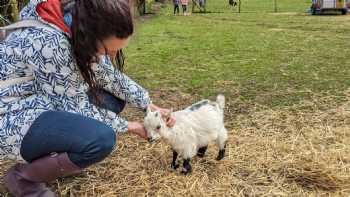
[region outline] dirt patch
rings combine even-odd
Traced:
[[[292,163],[288,163],[280,169],[280,175],[285,178],[285,182],[289,184],[293,184],[294,183],[307,190],[318,190],[329,191],[333,192],[341,188],[344,184],[350,180],[344,179],[345,180],[340,179],[335,175],[334,175],[333,171],[322,165],[317,163],[312,163],[305,161],[300,160],[298,161],[293,161]]]

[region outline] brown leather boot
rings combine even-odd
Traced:
[[[49,156],[44,157],[36,160],[31,163],[25,164],[17,164],[8,170],[4,178],[4,182],[10,193],[16,197],[57,197],[50,189],[46,187],[45,182],[50,182],[54,180],[59,177],[63,177],[76,174],[81,173],[81,169],[69,160],[67,153],[63,153],[57,154],[56,153]]]

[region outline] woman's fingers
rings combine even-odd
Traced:
[[[139,128],[136,130],[136,134],[140,137],[144,139],[147,139],[147,133],[145,128],[142,123]]]
[[[129,132],[134,134],[144,139],[147,139],[147,132],[143,124],[138,122],[129,122],[129,126],[128,130]]]
[[[139,130],[137,130],[133,133],[135,134],[141,138],[143,139],[147,139],[147,135],[145,131]]]
[[[177,120],[173,117],[169,117],[171,118],[168,118],[167,123],[166,123],[168,127],[173,127],[175,125],[176,121]]]
[[[141,130],[140,131],[140,137],[147,140],[147,132],[144,126],[143,126]]]

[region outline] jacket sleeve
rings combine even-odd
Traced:
[[[98,64],[94,64],[94,69],[97,80],[102,87],[119,98],[125,100],[129,104],[135,107],[141,108],[142,109],[146,109],[151,102],[148,92],[142,87],[123,73],[121,72],[113,66],[108,57],[103,56]]]

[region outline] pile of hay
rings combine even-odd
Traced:
[[[210,146],[206,158],[196,158],[192,161],[193,173],[188,176],[184,176],[178,171],[169,170],[172,153],[169,146],[162,142],[151,145],[130,135],[124,135],[119,137],[117,150],[106,160],[85,170],[83,174],[77,177],[61,179],[50,185],[62,196],[176,196],[180,195],[191,196],[270,196],[274,195],[313,196],[320,196],[324,194],[330,194],[336,196],[348,196],[350,191],[350,94],[346,100],[339,103],[333,101],[339,99],[332,97],[315,97],[314,101],[303,102],[293,106],[281,108],[271,108],[228,99],[226,114],[227,128],[230,129],[227,156],[223,161],[218,162],[214,159],[218,151],[215,146]],[[153,92],[153,96],[160,102],[167,98],[163,105],[180,108],[194,101],[192,97],[173,91]],[[131,110],[125,115],[142,118],[141,114]],[[10,163],[3,163],[0,167],[1,176]],[[8,196],[5,189],[0,187],[0,195]]]

